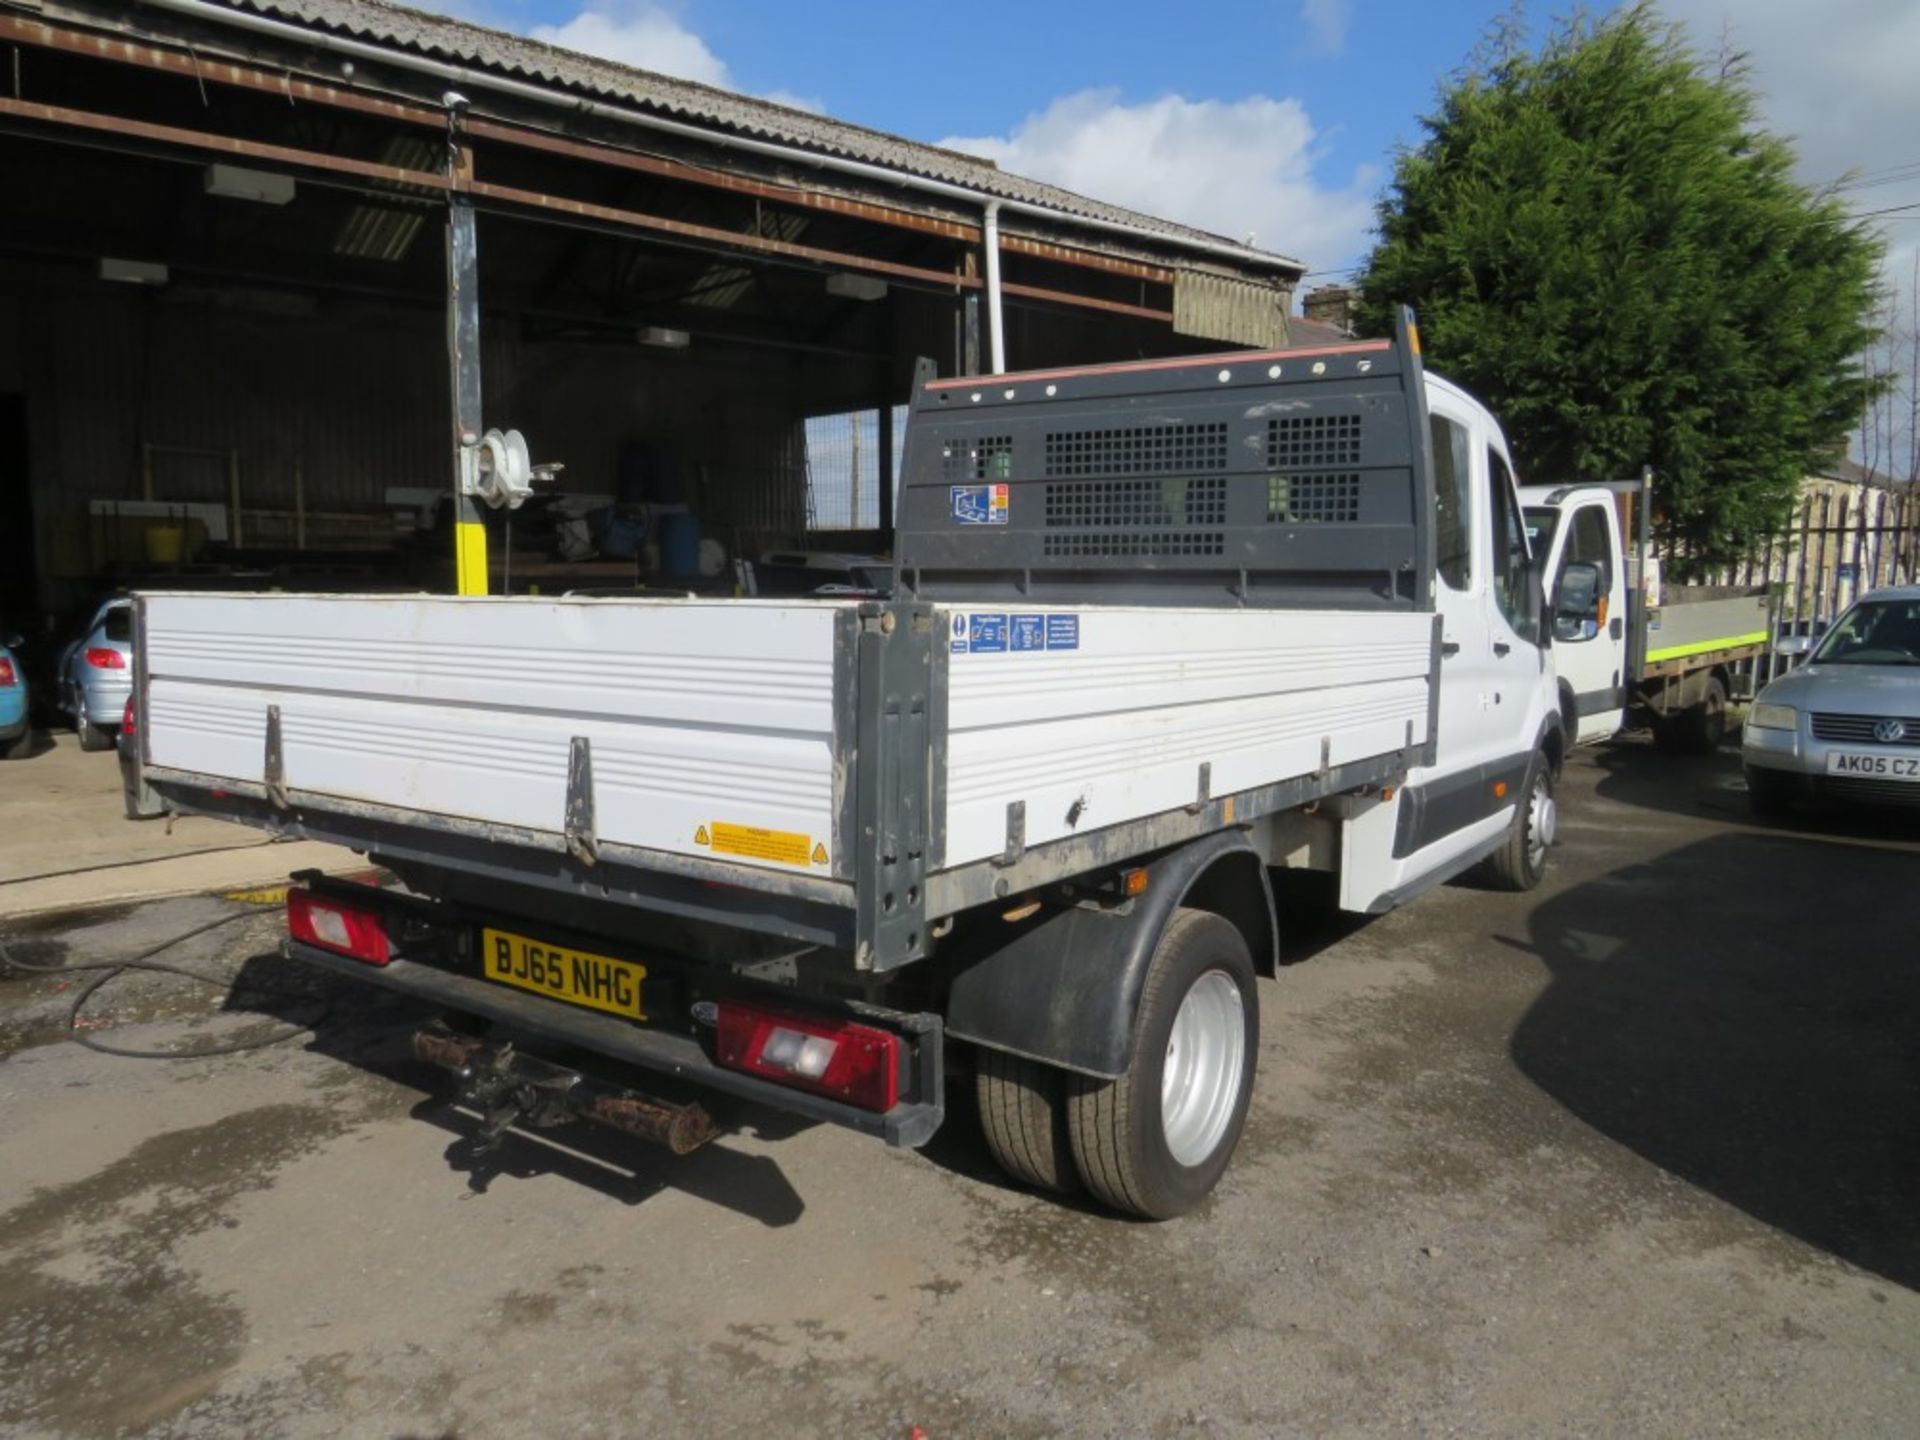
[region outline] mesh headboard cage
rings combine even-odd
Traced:
[[[921,374],[908,424],[896,553],[904,585],[924,598],[1080,602],[1431,608],[1433,507],[1426,411],[1418,354],[1402,337],[1313,350],[1250,353],[939,381]]]

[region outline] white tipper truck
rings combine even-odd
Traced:
[[[1532,887],[1547,864],[1565,733],[1544,612],[1501,429],[1479,403],[1423,369],[1410,314],[1390,341],[916,382],[907,436],[893,594],[882,599],[522,598],[145,593],[138,602],[138,735],[148,779],[172,806],[360,849],[403,882],[387,889],[309,875],[288,896],[289,954],[336,975],[406,994],[438,1014],[415,1035],[416,1053],[454,1071],[491,1144],[509,1127],[592,1119],[684,1151],[712,1137],[733,1101],[760,1102],[914,1147],[943,1123],[950,1074],[973,1084],[990,1149],[1011,1176],[1153,1218],[1181,1214],[1210,1192],[1234,1152],[1253,1090],[1262,984],[1276,985],[1288,930],[1269,879],[1279,866],[1334,871],[1342,907],[1378,913],[1476,865],[1496,886]]]
[[[1591,484],[1523,486],[1520,492],[1530,541],[1546,592],[1566,729],[1578,744],[1605,740],[1623,729],[1631,716],[1647,723],[1661,748],[1697,753],[1711,752],[1722,740],[1740,666],[1765,652],[1770,634],[1771,603],[1768,586],[1683,585],[1666,582],[1651,548],[1653,474],[1650,469],[1634,480]]]

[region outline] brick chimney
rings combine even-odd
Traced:
[[[1307,320],[1331,326],[1348,335],[1353,333],[1355,312],[1359,293],[1351,287],[1338,284],[1326,284],[1307,292],[1302,301],[1303,314]]]

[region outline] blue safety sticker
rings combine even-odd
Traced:
[[[1014,614],[1009,616],[1010,638],[1010,649],[1014,652],[1041,651],[1046,648],[1044,617],[1038,614]]]
[[[1007,617],[1003,614],[976,614],[969,615],[968,649],[974,653],[1004,653],[1007,648]]]
[[[951,504],[953,519],[961,525],[1005,525],[1009,523],[1010,507],[1010,490],[1008,484],[998,484],[950,487]]]
[[[1072,614],[1048,614],[1045,618],[1045,645],[1048,650],[1077,650],[1079,643],[1079,616]]]
[[[952,617],[950,649],[951,653],[966,653],[968,646],[968,625],[967,616],[962,612],[955,612]]]

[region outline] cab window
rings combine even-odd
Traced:
[[[1470,458],[1471,450],[1466,426],[1436,414],[1430,416],[1431,446],[1435,470],[1437,571],[1442,582],[1451,590],[1464,592],[1470,588],[1472,577],[1472,523]]]
[[[1525,588],[1530,582],[1527,561],[1528,555],[1524,524],[1513,489],[1509,467],[1504,457],[1490,446],[1488,450],[1489,500],[1494,523],[1493,566],[1493,591],[1498,609],[1517,634],[1526,635],[1529,627]]]
[[[1602,577],[1601,594],[1611,593],[1614,565],[1605,509],[1598,505],[1585,505],[1576,511],[1562,564],[1574,561],[1590,562],[1599,568]]]

